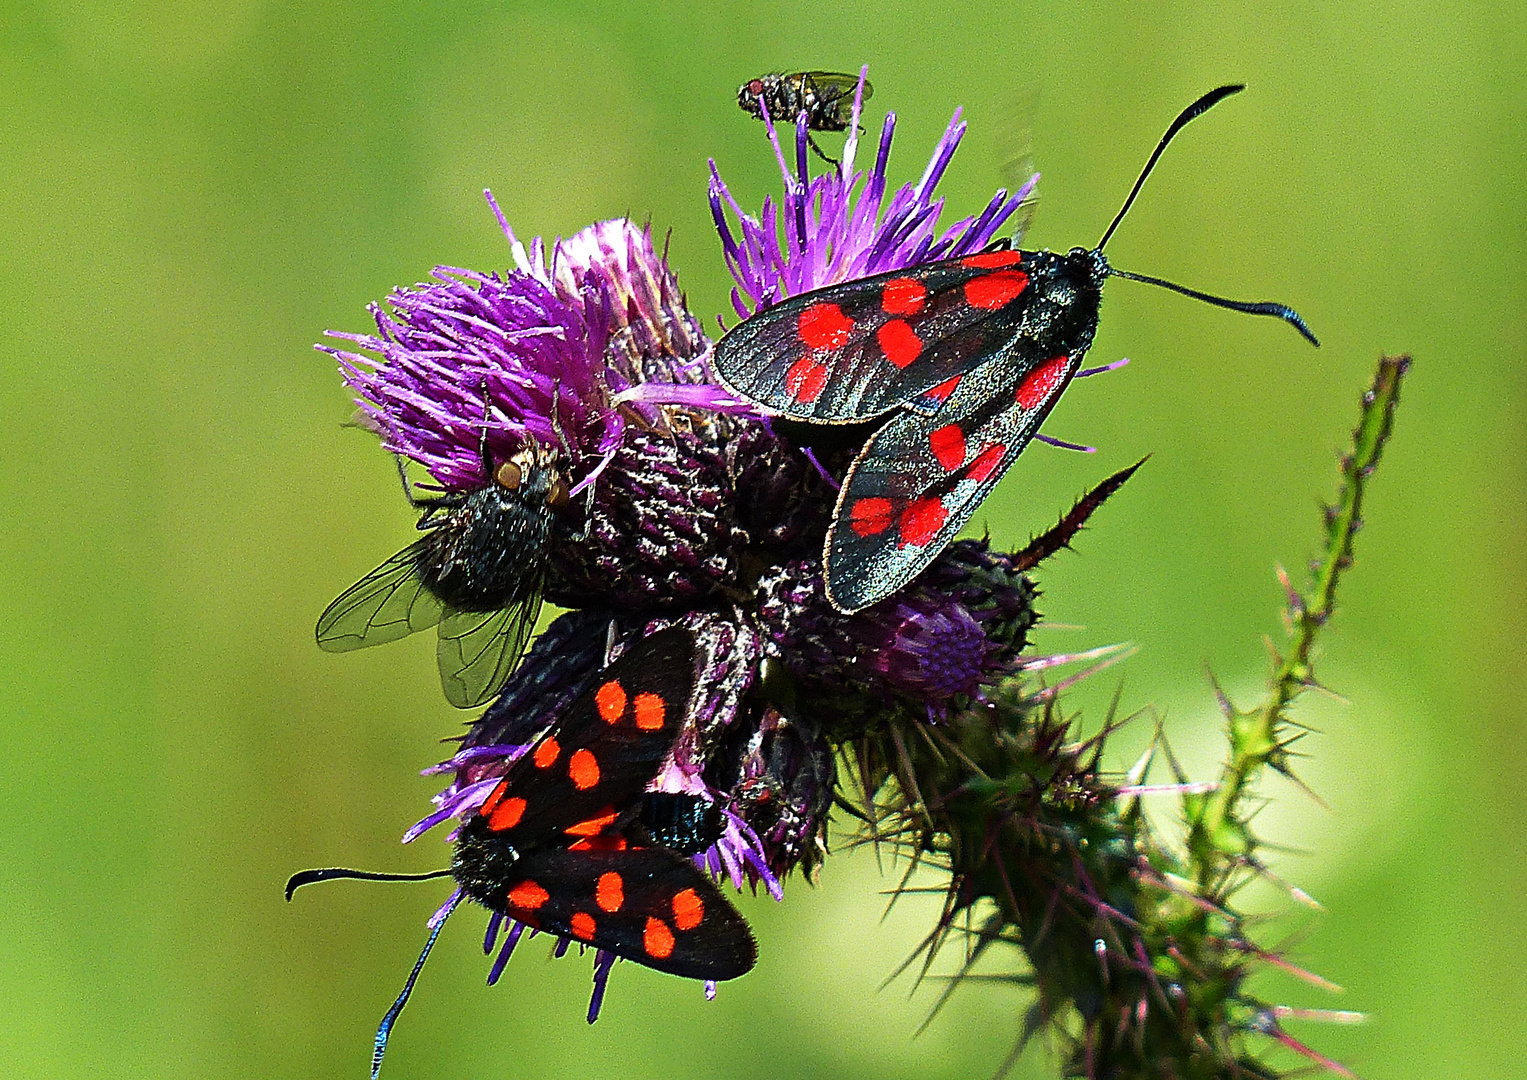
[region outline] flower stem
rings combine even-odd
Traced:
[[[1362,499],[1391,431],[1401,383],[1410,366],[1410,356],[1381,357],[1371,388],[1363,395],[1359,422],[1353,434],[1352,449],[1342,458],[1337,502],[1325,508],[1326,542],[1324,554],[1312,566],[1312,584],[1304,594],[1293,589],[1280,569],[1288,594],[1288,618],[1293,640],[1286,656],[1276,658],[1266,703],[1248,712],[1239,711],[1221,694],[1228,722],[1231,754],[1221,776],[1219,788],[1204,798],[1191,825],[1189,843],[1193,854],[1198,884],[1208,895],[1226,868],[1225,858],[1246,855],[1253,843],[1238,807],[1245,789],[1265,765],[1288,773],[1287,706],[1315,682],[1310,658],[1316,635],[1333,613],[1336,589],[1342,573],[1351,565],[1353,538],[1361,525]]]

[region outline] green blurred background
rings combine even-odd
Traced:
[[[1371,1011],[1366,1028],[1297,1030],[1372,1078],[1519,1075],[1527,1040],[1520,940],[1525,901],[1524,527],[1526,10],[1519,3],[1286,5],[865,3],[711,6],[320,3],[194,0],[146,5],[9,0],[0,10],[0,349],[5,477],[0,786],[0,1072],[9,1077],[362,1077],[374,1025],[406,974],[445,886],[333,886],[281,902],[286,874],[316,864],[427,870],[447,858],[439,838],[397,846],[438,783],[416,776],[462,719],[439,696],[428,637],[342,658],[317,651],[311,625],[328,600],[412,535],[390,462],[357,430],[331,361],[310,349],[325,328],[364,329],[364,303],[445,263],[489,269],[509,259],[479,192],[492,185],[520,235],[558,235],[625,212],[672,230],[672,257],[697,313],[722,310],[727,287],[704,196],[707,155],[752,206],[779,183],[760,128],[735,109],[735,85],[766,69],[873,67],[872,131],[886,108],[900,114],[893,180],[914,179],[955,104],[973,125],[943,189],[956,213],[972,212],[999,183],[1004,143],[1026,126],[1044,182],[1033,244],[1062,248],[1095,242],[1168,119],[1198,93],[1227,80],[1252,88],[1196,124],[1169,154],[1109,251],[1117,264],[1218,292],[1293,303],[1326,343],[1317,353],[1276,322],[1242,318],[1138,285],[1111,284],[1093,359],[1135,362],[1069,392],[1047,430],[1103,448],[1092,457],[1035,447],[983,511],[997,539],[1018,544],[1102,474],[1152,451],[1151,463],[1043,577],[1047,613],[1085,630],[1047,632],[1046,648],[1139,642],[1123,673],[1127,705],[1159,707],[1183,756],[1203,775],[1222,753],[1203,664],[1247,699],[1267,669],[1260,635],[1278,633],[1275,563],[1298,569],[1316,548],[1317,507],[1378,352],[1412,350],[1417,360],[1320,671],[1351,703],[1318,702],[1301,714],[1321,728],[1303,774],[1330,808],[1282,786],[1262,832],[1308,851],[1277,865],[1327,904],[1295,956],[1349,989],[1337,998],[1287,982],[1263,987],[1277,1001]],[[831,858],[818,889],[794,884],[785,903],[743,902],[763,946],[758,969],[707,1005],[697,986],[622,964],[598,1026],[584,1025],[588,964],[524,947],[497,988],[485,990],[478,915],[449,926],[393,1043],[390,1077],[986,1077],[1006,1052],[1026,1000],[1001,986],[970,987],[917,1039],[935,992],[878,986],[931,922],[934,903],[910,901],[883,924],[875,859],[862,853]],[[1076,698],[1094,715],[1118,681],[1113,671]],[[1017,1075],[1050,1076],[1054,1063],[1036,1047]]]

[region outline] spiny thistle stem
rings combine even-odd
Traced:
[[[1084,739],[1054,691],[1068,683],[1034,687],[1033,677],[1057,664],[1092,658],[1088,653],[1027,659],[1016,672],[928,724],[915,710],[891,709],[846,741],[847,757],[857,765],[866,841],[892,848],[945,876],[944,903],[936,924],[904,967],[927,977],[942,946],[957,940],[964,953],[932,1011],[936,1014],[957,984],[999,944],[1022,954],[1018,969],[999,976],[1036,993],[1032,1005],[1015,1016],[1015,1050],[998,1072],[1005,1072],[1032,1036],[1046,1030],[1061,1055],[1062,1076],[1094,1080],[1268,1080],[1287,1074],[1267,1057],[1281,1048],[1338,1077],[1353,1074],[1283,1030],[1284,1019],[1346,1021],[1359,1014],[1278,1005],[1258,998],[1250,982],[1259,970],[1278,969],[1328,992],[1340,988],[1292,963],[1277,946],[1262,945],[1233,901],[1238,888],[1255,876],[1272,877],[1261,864],[1240,801],[1264,765],[1288,773],[1289,703],[1315,683],[1310,662],[1316,635],[1333,612],[1335,589],[1350,560],[1365,490],[1391,429],[1398,391],[1409,360],[1384,358],[1363,404],[1351,451],[1342,460],[1340,493],[1326,513],[1326,544],[1306,593],[1289,592],[1291,648],[1277,659],[1266,703],[1240,712],[1215,688],[1230,721],[1231,759],[1218,782],[1192,783],[1175,763],[1162,735],[1120,783],[1101,770],[1104,743],[1123,722],[1113,707],[1096,733]],[[1029,549],[1042,557],[1063,547],[1079,525],[1128,476],[1128,471],[1106,481]],[[1186,851],[1153,833],[1141,797],[1156,792],[1179,795],[1184,809]],[[1163,756],[1175,774],[1172,785],[1149,784],[1150,764]],[[909,873],[895,893],[919,892]]]
[[[1219,696],[1228,720],[1231,751],[1217,790],[1195,803],[1190,801],[1190,845],[1200,888],[1211,892],[1225,869],[1225,857],[1238,858],[1247,855],[1253,845],[1238,809],[1245,787],[1266,765],[1288,774],[1287,706],[1306,689],[1316,685],[1310,658],[1317,634],[1333,613],[1336,589],[1343,571],[1351,565],[1354,535],[1361,526],[1362,499],[1391,432],[1401,383],[1411,364],[1410,356],[1381,357],[1371,388],[1363,396],[1352,448],[1341,460],[1341,486],[1335,503],[1325,508],[1326,542],[1324,554],[1312,565],[1312,584],[1306,593],[1295,592],[1280,569],[1289,597],[1288,615],[1292,641],[1286,657],[1276,657],[1266,702],[1252,711],[1239,711],[1221,691]]]

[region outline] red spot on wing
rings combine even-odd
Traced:
[[[507,793],[508,783],[506,778],[498,784],[479,808],[479,814],[485,816],[490,815]]]
[[[648,917],[643,934],[643,946],[647,954],[657,959],[665,959],[672,954],[675,943],[674,935],[664,922],[656,918]]]
[[[964,434],[958,424],[950,423],[932,431],[929,436],[930,449],[941,466],[948,472],[952,472],[964,463],[967,451]]]
[[[629,847],[626,839],[618,835],[598,835],[579,840],[569,845],[567,850],[574,851],[625,851]]]
[[[881,304],[883,310],[888,314],[905,316],[916,314],[924,305],[927,293],[926,287],[917,279],[909,277],[901,277],[887,282],[882,291]]]
[[[616,912],[624,905],[624,891],[623,880],[618,873],[611,871],[603,874],[599,877],[596,884],[595,899],[597,905],[606,912]]]
[[[998,468],[1006,451],[1006,447],[1001,444],[994,444],[984,448],[966,472],[966,477],[977,482],[985,482]]]
[[[601,815],[581,821],[565,828],[564,833],[568,835],[581,836],[592,836],[601,832],[617,819],[617,812],[612,809],[606,809]]]
[[[785,388],[791,399],[799,403],[808,404],[815,401],[820,395],[826,384],[828,371],[825,365],[809,356],[795,362],[787,371],[785,379]]]
[[[877,341],[886,358],[899,369],[904,369],[922,353],[923,342],[903,319],[894,319],[881,326],[877,332]]]
[[[638,728],[645,731],[658,731],[664,726],[666,714],[666,704],[659,695],[648,692],[637,694],[634,705],[636,723]]]
[[[533,755],[533,765],[539,769],[547,769],[555,763],[560,753],[560,746],[554,737],[547,737],[537,747]]]
[[[893,519],[893,508],[890,500],[879,497],[869,497],[858,500],[849,508],[849,523],[855,533],[861,537],[879,534],[889,527]]]
[[[961,265],[969,268],[986,269],[994,269],[1018,265],[1022,260],[1022,253],[1017,250],[1002,250],[981,253],[961,259]]]
[[[569,920],[570,929],[573,936],[583,941],[590,941],[594,936],[596,929],[596,924],[593,916],[585,912],[575,912]]]
[[[1028,284],[1028,276],[1022,272],[1014,270],[999,270],[980,277],[974,278],[965,284],[965,299],[974,307],[981,309],[994,309],[1002,307],[1020,295]]]
[[[596,757],[589,749],[583,748],[575,751],[569,762],[568,773],[576,788],[581,791],[590,789],[600,781],[600,768]]]
[[[855,323],[846,316],[836,304],[824,302],[811,305],[802,311],[798,319],[798,330],[801,340],[810,348],[821,351],[829,351],[841,348],[847,343]]]
[[[508,891],[507,898],[509,906],[524,911],[535,911],[548,901],[551,895],[534,881],[526,880],[516,885]]]
[[[489,814],[487,823],[490,830],[501,831],[512,828],[518,824],[522,817],[527,805],[526,799],[519,797],[513,797],[504,800],[495,806]]]
[[[898,523],[902,545],[924,546],[934,538],[947,520],[947,512],[940,498],[928,497],[911,502],[902,512]]]
[[[1046,361],[1023,379],[1016,392],[1015,398],[1018,405],[1027,410],[1037,408],[1056,391],[1063,379],[1069,361],[1067,356],[1061,355]]]
[[[957,375],[949,379],[926,392],[923,396],[935,402],[941,403],[950,397],[958,385],[962,377]]]
[[[704,915],[704,904],[702,899],[693,888],[686,888],[675,894],[672,903],[675,924],[679,930],[689,931],[699,925]]]
[[[619,681],[613,679],[601,685],[595,695],[596,706],[601,717],[606,723],[613,725],[620,720],[626,707],[627,695]]]

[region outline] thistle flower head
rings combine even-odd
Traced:
[[[615,397],[616,403],[667,404],[708,413],[757,415],[752,406],[728,396],[716,383],[707,360],[711,343],[690,311],[666,257],[656,251],[650,225],[639,227],[626,218],[598,222],[552,245],[549,257],[540,236],[533,239],[528,251],[515,235],[490,192],[484,193],[509,243],[517,268],[546,284],[567,301],[588,301],[585,292],[588,280],[595,282],[605,324],[610,328],[606,359],[611,369],[619,374],[625,387]],[[649,408],[641,410],[649,423],[658,416]],[[691,415],[689,420],[703,422],[706,417]]]
[[[1011,568],[1011,556],[991,552],[985,540],[952,543],[909,588],[853,615],[842,614],[827,601],[819,559],[795,560],[766,575],[760,582],[760,620],[773,654],[804,684],[807,693],[841,699],[844,691],[861,691],[915,705],[914,712],[940,717],[955,695],[975,696],[980,688],[1018,670],[1017,657],[1037,616],[1032,608],[1036,592],[1027,577]]]
[[[559,295],[575,295],[584,276],[592,273],[599,282],[611,331],[609,354],[610,365],[622,371],[632,384],[648,382],[695,383],[711,382],[709,369],[702,359],[710,344],[694,316],[689,312],[677,280],[664,255],[657,253],[650,224],[640,228],[625,218],[596,223],[556,245],[551,271]]]
[[[809,876],[825,855],[827,818],[836,786],[835,748],[816,724],[805,718],[791,719],[772,707],[762,713],[755,729],[739,730],[734,740],[736,761],[730,790],[732,811],[755,831],[774,877],[781,879],[798,866]]]
[[[764,102],[764,118],[783,180],[783,193],[779,200],[767,196],[756,218],[740,208],[711,160],[710,203],[726,261],[736,284],[731,295],[736,313],[744,318],[786,297],[847,280],[977,251],[987,245],[1036,185],[1037,175],[1011,195],[1000,189],[981,212],[940,230],[938,224],[944,201],[935,191],[967,128],[957,108],[920,179],[887,195],[887,168],[897,117],[886,114],[874,161],[867,174],[854,169],[866,69],[861,70],[840,168],[808,178],[808,131],[804,117],[797,119],[792,167],[779,139],[775,118],[769,116]],[[737,223],[736,234],[727,220],[728,207]]]
[[[599,476],[585,538],[576,543],[559,546],[550,553],[554,572],[546,594],[554,603],[575,607],[599,605],[634,611],[690,605],[738,587],[749,536],[741,525],[727,462],[709,424],[696,430],[632,431],[611,455],[610,464]]]
[[[384,448],[419,462],[448,491],[486,487],[484,448],[490,460],[503,460],[530,441],[563,449],[576,490],[606,465],[634,419],[645,428],[669,428],[664,406],[710,413],[753,413],[712,383],[704,358],[710,344],[684,305],[671,269],[655,253],[650,232],[621,219],[598,223],[553,246],[549,265],[539,237],[526,252],[488,195],[519,266],[503,274],[437,266],[429,282],[394,290],[386,305],[371,305],[376,334],[327,333],[356,345],[357,351],[319,345],[338,360],[346,383],[355,390],[362,420],[382,437]]]
[[[357,352],[319,345],[339,361],[344,379],[359,395],[356,403],[389,450],[420,462],[446,490],[468,490],[486,486],[482,446],[494,460],[506,458],[530,440],[565,447],[578,462],[617,446],[624,423],[608,406],[612,375],[602,362],[608,331],[596,284],[587,280],[579,287],[583,302],[568,302],[536,278],[521,272],[499,275],[441,266],[434,271],[432,281],[394,290],[385,306],[372,304],[376,334],[327,333],[360,346]]]
[[[874,620],[885,632],[880,647],[867,650],[868,664],[888,683],[909,694],[923,698],[931,708],[942,708],[953,695],[972,695],[991,674],[986,661],[993,648],[981,624],[962,605],[936,602],[931,596],[884,602],[890,608]]]

